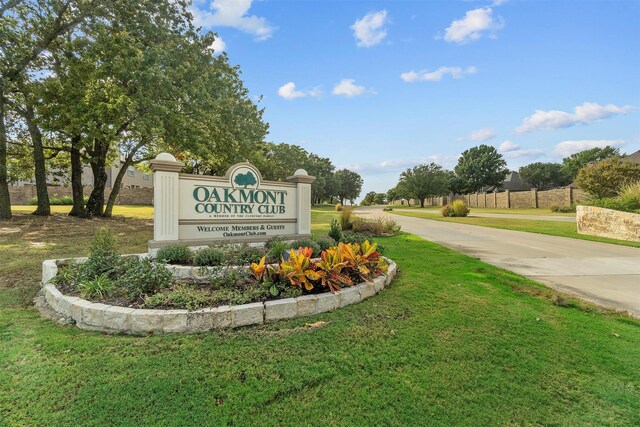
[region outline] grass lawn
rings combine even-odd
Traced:
[[[401,269],[391,288],[357,305],[322,315],[261,326],[201,334],[142,337],[110,336],[57,325],[40,317],[30,303],[37,290],[41,259],[87,254],[92,230],[108,223],[118,236],[124,252],[143,252],[153,231],[147,219],[79,220],[60,215],[45,219],[20,214],[0,228],[0,425],[339,425],[630,425],[640,425],[640,322],[576,302],[549,288],[407,234],[380,240]],[[335,213],[323,207],[312,211],[315,232]],[[323,328],[308,329],[303,324],[321,319],[329,323]]]
[[[472,214],[473,212],[480,213],[503,214],[549,216],[560,216],[575,217],[576,213],[568,213],[552,212],[548,209],[538,208],[539,209],[531,208],[494,208],[470,207]],[[394,210],[401,209],[412,209],[419,210],[423,212],[434,213],[440,214],[441,210],[441,207],[430,207],[421,208],[417,206],[390,205]]]
[[[477,217],[445,217],[434,215],[433,213],[424,211],[407,211],[405,212],[394,210],[393,214],[432,220],[467,224],[504,229],[544,234],[594,241],[634,247],[640,247],[640,242],[625,241],[594,236],[579,234],[576,229],[576,224],[571,222],[564,222],[549,220],[540,220],[511,218]],[[476,209],[472,207],[472,211]]]

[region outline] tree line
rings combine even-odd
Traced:
[[[127,169],[135,165],[141,166],[161,152],[168,151],[185,163],[185,172],[222,175],[232,163],[248,160],[259,167],[267,179],[283,180],[291,171],[291,167],[302,167],[318,178],[311,189],[316,202],[335,197],[342,201],[358,197],[362,183],[360,176],[348,170],[336,171],[330,161],[296,146],[264,142],[269,130],[261,108],[251,99],[241,77],[241,68],[230,64],[225,53],[213,52],[214,33],[204,33],[194,25],[186,0],[0,0],[0,192],[0,219],[11,218],[10,182],[35,179],[38,216],[51,214],[46,182],[53,173],[67,178],[72,189],[73,203],[70,215],[83,217],[110,216]],[[85,202],[81,174],[87,164],[93,173],[93,189]],[[114,163],[120,165],[109,198],[105,201],[107,170]]]
[[[397,185],[387,191],[384,198],[388,203],[402,199],[410,200],[415,199],[420,200],[420,205],[424,208],[424,200],[428,197],[479,192],[499,187],[509,173],[504,158],[494,147],[483,144],[463,151],[453,171],[446,170],[436,163],[424,164],[409,168],[401,173]],[[537,162],[521,167],[519,171],[521,178],[533,188],[540,190],[563,187],[575,181],[582,169],[592,163],[621,156],[619,149],[609,146],[602,148],[593,148],[576,153],[564,158],[561,163],[549,163]],[[377,193],[367,193],[366,203],[370,204],[380,199]]]

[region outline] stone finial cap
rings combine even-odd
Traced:
[[[172,172],[179,172],[185,164],[183,162],[177,161],[173,155],[169,153],[161,153],[156,156],[156,158],[150,161],[149,165],[153,172],[161,171]]]
[[[310,176],[307,174],[306,170],[302,169],[297,169],[294,173],[294,175],[286,178],[287,182],[298,183],[306,183],[310,184],[314,182],[316,177]]]

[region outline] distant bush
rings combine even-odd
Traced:
[[[462,200],[454,200],[452,204],[453,216],[458,217],[465,217],[469,214],[470,210]]]
[[[391,207],[385,207],[384,206],[383,211],[393,211],[393,208]]]
[[[333,239],[337,242],[341,241],[343,237],[343,234],[342,229],[338,220],[334,218],[334,219],[331,220],[330,225],[330,231],[328,232],[328,236]]]
[[[352,206],[343,206],[341,211],[340,218],[340,223],[342,230],[349,230],[352,228],[351,217],[354,207]]]
[[[339,212],[342,211],[343,207],[344,206],[340,203],[337,203],[335,206],[335,210]]]
[[[352,228],[354,232],[363,233],[368,233],[375,236],[390,235],[395,234],[400,231],[400,226],[395,220],[386,216],[378,216],[371,218],[366,218],[354,215],[352,218]]]
[[[453,212],[451,205],[447,204],[442,207],[441,212],[443,217],[451,217]]]
[[[204,248],[199,250],[195,253],[194,260],[194,266],[216,266],[221,265],[223,261],[224,255],[222,250],[218,248]]]
[[[579,171],[575,181],[576,185],[594,198],[600,199],[605,198],[609,198],[617,196],[624,185],[640,181],[640,164],[622,161],[618,158],[610,158],[585,166]]]
[[[558,213],[571,213],[571,212],[575,213],[576,211],[576,205],[572,204],[568,206],[564,205],[563,206],[553,205],[550,208],[551,212]]]
[[[188,264],[192,261],[193,254],[191,250],[187,245],[176,244],[163,247],[158,250],[156,257],[158,261],[165,262],[169,264]]]
[[[64,196],[60,197],[50,197],[49,200],[50,205],[73,205],[73,201],[72,197],[67,196]],[[28,201],[29,206],[30,205],[37,205],[38,201],[38,199],[37,198],[33,198]]]

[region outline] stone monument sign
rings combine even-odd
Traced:
[[[294,175],[286,178],[286,182],[265,181],[256,167],[249,163],[239,163],[231,166],[223,177],[186,174],[178,173],[183,165],[170,154],[162,153],[149,163],[154,173],[154,239],[148,242],[150,251],[171,244],[180,243],[192,246],[202,246],[221,241],[254,242],[264,241],[278,235],[285,239],[297,239],[310,235],[311,184],[316,180],[301,168],[295,171]]]

